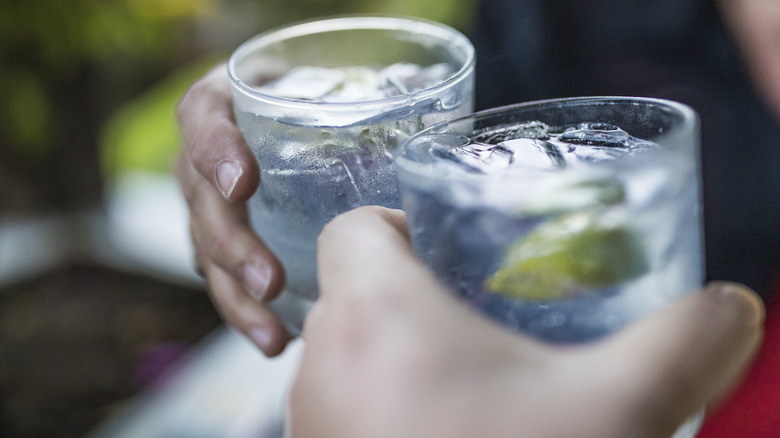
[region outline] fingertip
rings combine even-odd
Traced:
[[[735,386],[748,368],[760,346],[763,336],[764,307],[760,299],[751,289],[737,283],[713,282],[667,309],[650,315],[603,344],[611,361],[620,361],[619,372],[614,368],[607,368],[612,373],[604,379],[615,379],[617,392],[625,391],[631,399],[640,400],[637,411],[645,415],[652,413],[660,425],[667,419],[672,424],[704,406],[718,401]]]
[[[277,297],[282,291],[285,281],[285,273],[283,267],[273,255],[264,251],[264,256],[262,261],[251,261],[241,264],[238,270],[238,274],[241,279],[248,294],[256,301],[262,303],[266,303]]]
[[[243,202],[249,199],[255,192],[260,182],[260,174],[259,167],[253,156],[247,156],[235,161],[241,171],[232,188],[229,195],[225,198],[232,202]]]
[[[406,213],[402,210],[398,209],[392,209],[384,208],[381,212],[387,222],[394,228],[398,231],[398,233],[409,238],[409,234],[408,225],[406,217]]]
[[[404,212],[400,210],[389,209],[381,206],[370,205],[362,206],[341,214],[326,224],[319,236],[319,243],[334,241],[341,242],[349,240],[354,242],[352,246],[361,247],[360,243],[375,242],[385,242],[400,235],[408,242],[408,231]]]
[[[258,349],[259,349],[268,357],[273,357],[282,353],[292,337],[282,325],[273,324],[270,326],[250,328],[246,335]]]
[[[225,322],[239,331],[261,351],[266,355],[270,357],[280,354],[288,343],[293,337],[273,309],[262,303],[259,303],[247,294],[243,290],[225,271],[215,265],[207,265],[206,269],[209,286],[209,293],[215,306]]]
[[[246,201],[255,191],[259,182],[259,167],[253,154],[240,131],[234,118],[232,100],[228,81],[224,74],[224,68],[215,68],[212,72],[192,85],[180,102],[177,109],[177,115],[187,151],[185,155],[196,169],[216,187],[225,199],[234,202]]]
[[[749,330],[762,330],[765,318],[765,308],[761,299],[753,290],[743,284],[721,281],[708,283],[703,292],[712,299],[722,303],[728,311],[732,314],[732,318],[735,323],[743,326]]]

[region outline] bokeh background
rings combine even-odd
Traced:
[[[5,0],[0,3],[0,434],[4,437],[83,437],[174,373],[221,324],[200,280],[191,270],[185,208],[170,170],[181,145],[173,111],[180,97],[192,82],[249,37],[278,25],[317,16],[361,12],[405,14],[441,21],[468,33],[474,16],[472,0]],[[207,436],[182,432],[178,437]]]

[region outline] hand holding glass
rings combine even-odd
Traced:
[[[304,316],[317,296],[316,265],[316,239],[323,226],[338,214],[362,205],[379,205],[398,208],[400,204],[391,150],[409,136],[435,123],[469,114],[473,109],[474,49],[466,37],[448,26],[422,20],[392,17],[348,16],[298,24],[267,32],[250,40],[236,50],[229,62],[237,124],[258,160],[261,171],[261,184],[247,206],[253,228],[283,264],[287,276],[284,294],[273,304],[292,332],[299,332]]]
[[[679,103],[655,99],[609,97],[564,99],[509,106],[437,125],[413,136],[396,150],[399,184],[415,251],[437,276],[473,306],[503,324],[550,343],[579,343],[598,339],[700,287],[703,280],[698,158],[698,118],[692,109]],[[694,423],[679,431],[676,437],[693,436],[698,425]]]

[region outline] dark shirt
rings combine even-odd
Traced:
[[[478,25],[472,37],[477,47],[477,109],[548,98],[593,95],[625,95],[659,97],[680,101],[695,108],[702,119],[702,162],[707,278],[743,282],[766,296],[771,278],[780,270],[780,127],[768,109],[755,93],[736,49],[713,2],[696,0],[484,0],[480,3]]]

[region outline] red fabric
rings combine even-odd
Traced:
[[[725,403],[712,412],[705,422],[697,438],[780,438],[780,283],[779,283],[772,300],[768,305],[764,341],[753,365],[746,378],[734,394],[729,397]]]

